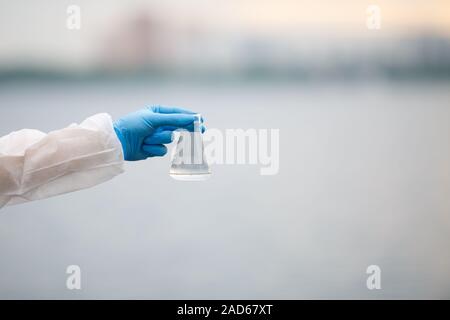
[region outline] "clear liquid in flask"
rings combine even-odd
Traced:
[[[211,175],[211,171],[204,153],[204,148],[203,139],[201,131],[201,119],[200,115],[197,115],[197,119],[194,123],[194,131],[190,132],[186,130],[177,131],[176,146],[175,151],[172,155],[172,159],[169,174],[172,178],[182,181],[203,181],[208,179]]]

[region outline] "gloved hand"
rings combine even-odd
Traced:
[[[130,161],[142,160],[149,157],[162,156],[167,153],[167,149],[164,145],[172,142],[172,134],[175,129],[183,128],[192,131],[194,122],[196,118],[194,112],[180,108],[170,107],[155,106],[145,108],[127,115],[116,121],[113,125],[116,133],[122,145],[125,160]],[[202,124],[202,133],[205,129]]]

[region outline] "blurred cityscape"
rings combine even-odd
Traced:
[[[194,24],[185,29],[173,30],[170,25],[145,12],[140,12],[135,15],[129,16],[117,30],[112,30],[103,43],[96,66],[97,71],[142,73],[147,74],[170,74],[174,76],[203,77],[284,78],[290,79],[317,78],[378,77],[450,77],[450,38],[433,32],[422,31],[414,35],[400,34],[393,37],[366,35],[366,37],[343,37],[338,35],[309,37],[302,39],[289,34],[259,35],[250,33],[224,34],[216,34]]]
[[[80,31],[61,30],[60,26],[42,41],[42,46],[49,46],[47,51],[36,41],[36,56],[27,49],[26,37],[20,42],[20,30],[32,37],[29,30],[17,27],[17,20],[2,20],[4,37],[18,31],[14,41],[4,41],[0,58],[0,80],[43,77],[70,78],[74,77],[89,78],[126,76],[183,78],[194,79],[315,79],[380,78],[450,78],[450,38],[446,26],[438,28],[431,24],[433,16],[429,12],[424,24],[399,27],[387,20],[381,30],[371,31],[365,27],[365,3],[359,3],[355,10],[361,16],[345,21],[336,20],[327,25],[321,26],[319,21],[312,22],[307,20],[303,26],[279,28],[264,24],[251,27],[242,23],[234,27],[234,19],[228,25],[214,23],[214,16],[208,20],[185,11],[170,13],[169,8],[162,12],[156,4],[150,7],[138,2],[128,10],[117,12],[113,10],[103,23],[87,24],[89,4],[80,4],[80,8],[84,8],[83,26]],[[52,12],[48,28],[53,28],[68,15],[61,14],[56,20],[56,12]],[[439,1],[431,1],[427,11],[450,9]],[[4,4],[4,8],[14,12],[15,6]],[[389,12],[389,4],[385,4],[382,10]],[[415,9],[422,10],[425,1]],[[64,5],[59,5],[59,9],[64,13]],[[72,48],[68,54],[63,54],[67,48]],[[283,13],[278,14],[283,22]],[[218,9],[214,15],[221,15]],[[350,0],[343,3],[355,3]],[[33,45],[31,40],[28,47]]]

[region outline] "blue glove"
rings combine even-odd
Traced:
[[[156,107],[148,107],[124,116],[113,124],[116,133],[122,145],[125,160],[130,161],[142,160],[149,157],[160,156],[164,156],[167,152],[166,144],[171,143],[173,138],[172,134],[175,129],[183,128],[192,131],[194,122],[196,118],[195,113],[185,109],[170,107],[154,106]],[[205,129],[202,124],[202,133]]]

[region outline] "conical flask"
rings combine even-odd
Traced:
[[[185,130],[176,131],[176,135],[175,139],[176,143],[176,147],[172,155],[172,159],[169,174],[173,179],[184,181],[203,181],[209,178],[211,174],[210,168],[204,154],[204,148],[203,139],[201,131],[201,116],[198,114],[194,123],[194,131],[192,132]]]

